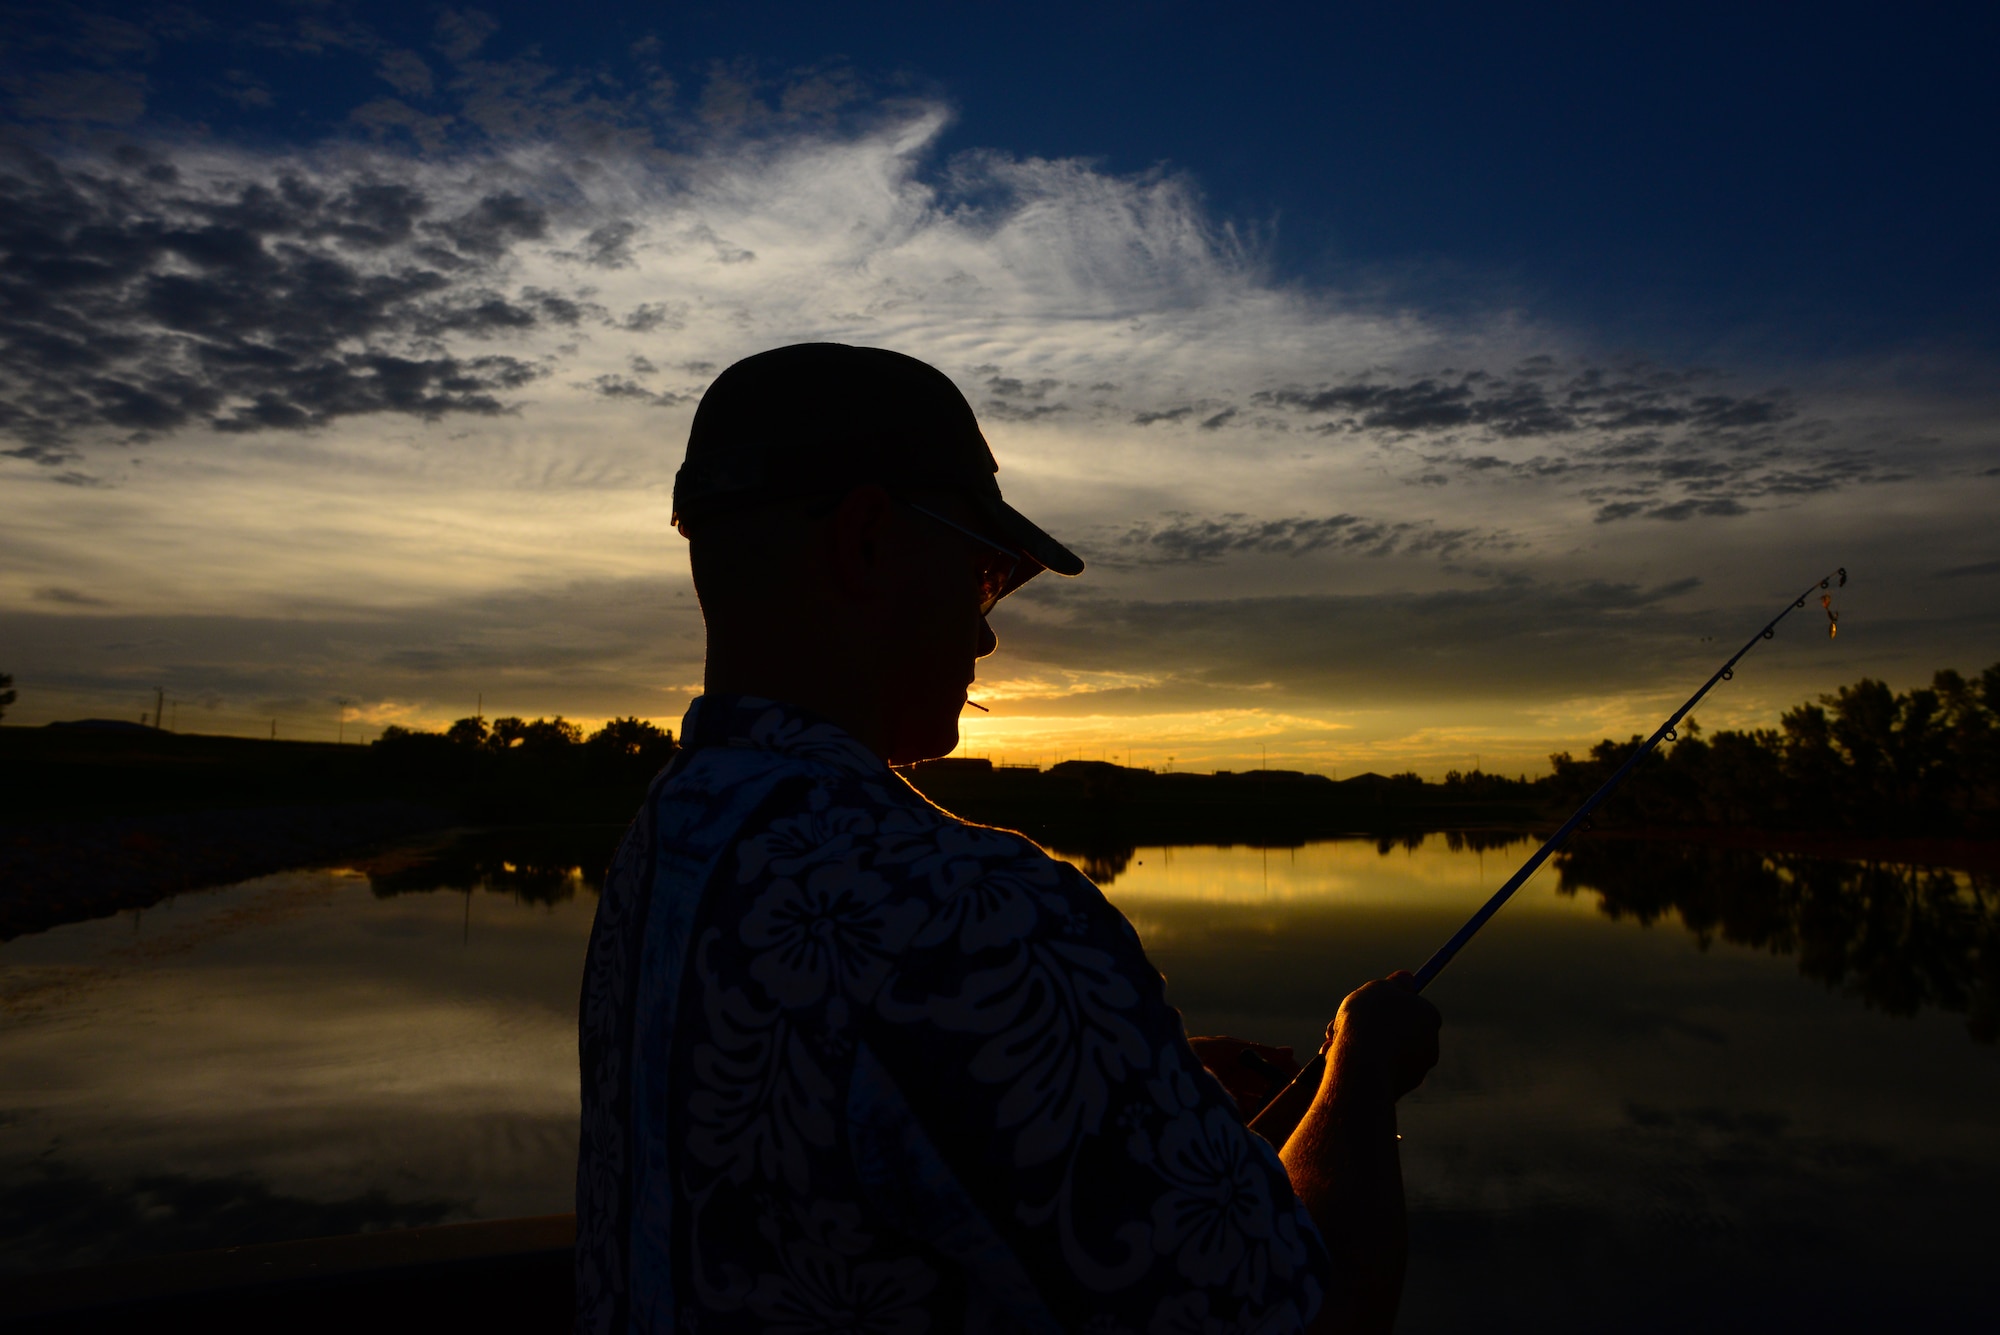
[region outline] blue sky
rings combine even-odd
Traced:
[[[1593,328],[1654,356],[1749,346],[1778,357],[1870,352],[1908,344],[1990,353],[2000,346],[2000,180],[2000,82],[1991,77],[2000,17],[1987,5],[1924,6],[1892,15],[1878,6],[1677,5],[1672,10],[1574,5],[1271,6],[1252,13],[1186,4],[604,5],[577,12],[543,4],[484,5],[459,31],[490,61],[532,58],[566,74],[605,73],[631,87],[666,73],[682,109],[694,108],[717,68],[776,83],[805,71],[838,70],[875,95],[937,97],[957,112],[934,152],[998,146],[1021,156],[1090,159],[1119,174],[1163,166],[1191,174],[1214,211],[1260,238],[1280,275],[1430,303],[1505,301]],[[17,76],[114,67],[144,78],[148,120],[245,139],[316,140],[350,131],[353,107],[383,92],[381,48],[435,55],[444,5],[193,5],[206,23],[177,20],[177,5],[107,9],[156,33],[152,49],[111,61],[77,6],[28,7],[30,31],[83,36],[70,52],[16,37],[7,60]],[[360,30],[378,40],[343,49],[339,37]],[[307,25],[279,43],[288,12]]]
[[[17,6],[0,58],[7,201],[0,408],[0,640],[24,689],[18,719],[135,711],[159,684],[213,729],[443,721],[483,692],[492,711],[675,717],[699,675],[699,633],[663,500],[692,404],[714,367],[771,343],[821,336],[901,347],[940,364],[973,398],[1016,496],[1093,560],[1082,582],[1041,581],[1003,608],[978,750],[1144,747],[1237,764],[1256,746],[1306,769],[1511,764],[1642,723],[1722,639],[1834,563],[1858,573],[1839,645],[1792,653],[1710,719],[1746,722],[1867,671],[1902,684],[2000,657],[1991,510],[2000,474],[1992,358],[2000,351],[1994,21],[1984,10],[1705,10],[1100,6]]]

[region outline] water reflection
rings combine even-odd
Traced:
[[[581,892],[598,895],[624,826],[558,826],[541,828],[484,830],[464,833],[447,844],[419,849],[365,868],[371,891],[379,898],[444,890],[470,894],[475,890],[506,895],[523,904],[551,905],[568,902]]]
[[[1178,857],[1185,863],[1191,859],[1208,872],[1245,866],[1244,854],[1257,859],[1266,868],[1273,857],[1286,860],[1288,888],[1308,893],[1326,888],[1316,882],[1312,869],[1330,850],[1339,850],[1350,862],[1362,858],[1370,847],[1382,858],[1394,853],[1434,855],[1471,852],[1477,856],[1519,847],[1524,857],[1535,841],[1532,836],[1513,830],[1471,830],[1436,832],[1411,832],[1312,842],[1143,846],[1118,840],[1075,843],[1057,842],[1047,846],[1052,853],[1074,863],[1098,886],[1107,890],[1152,858],[1154,867]],[[1303,881],[1299,875],[1302,855],[1307,858]]]
[[[1403,1332],[1814,1329],[1975,1328],[1990,1266],[1990,1201],[2000,1194],[2000,1050],[1967,1044],[1951,1008],[1990,1014],[1994,883],[1929,873],[1592,841],[1525,890],[1434,987],[1447,1019],[1444,1062],[1402,1117],[1414,1248]],[[575,1002],[594,902],[619,829],[488,834],[343,869],[271,877],[117,918],[0,943],[0,1271],[403,1222],[559,1212],[571,1199],[576,1127]],[[1309,1046],[1347,987],[1425,957],[1534,847],[1525,836],[1490,833],[1275,846],[1100,848],[1096,870],[1133,922],[1192,1030]],[[1873,1008],[1800,980],[1792,958],[1812,976],[1879,989]],[[1674,913],[1695,930],[1639,930]]]
[[[1800,973],[1893,1015],[1911,1015],[1926,1007],[1964,1014],[1974,1041],[1992,1044],[2000,1030],[2000,879],[1990,872],[1826,859],[1678,842],[1586,837],[1557,857],[1561,893],[1594,892],[1607,916],[1648,924],[1676,914],[1704,949],[1716,939],[1781,955],[1797,955]]]
[[[279,874],[109,919],[71,925],[0,945],[0,1273],[212,1245],[446,1219],[546,1214],[569,1208],[577,1118],[575,1006],[594,902],[583,874],[568,876],[572,897],[544,903],[502,894],[375,894],[369,876],[336,869]],[[462,874],[478,856],[437,859],[424,877],[376,868],[409,890],[488,883]]]
[[[1581,839],[1555,859],[1562,896],[1591,892],[1605,915],[1647,925],[1676,914],[1704,949],[1716,939],[1799,959],[1800,972],[1891,1014],[1906,1015],[1927,1007],[1965,1014],[1974,1040],[1991,1044],[2000,1032],[2000,884],[1992,873],[1826,859],[1672,841],[1600,837]],[[1161,898],[1243,902],[1324,897],[1475,904],[1534,846],[1533,837],[1509,829],[1386,834],[1368,839],[1262,846],[1141,847],[1123,842],[1054,848],[1142,918],[1145,902]],[[522,904],[550,906],[598,894],[623,827],[594,826],[476,831],[365,870],[377,898],[442,891],[504,895]],[[1510,912],[1553,907],[1530,896]],[[1275,886],[1270,871],[1274,856],[1283,862]],[[1486,873],[1486,854],[1496,854],[1493,877]]]

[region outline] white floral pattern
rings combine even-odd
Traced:
[[[1130,927],[1080,874],[1013,833],[964,824],[929,804],[838,728],[768,701],[699,700],[682,733],[689,748],[655,787],[605,889],[584,984],[585,1139],[579,1162],[579,1318],[581,1329],[832,1330],[915,1335],[996,1311],[977,1288],[998,1247],[1056,1327],[1109,1330],[1299,1330],[1317,1308],[1326,1256],[1273,1154],[1243,1128],[1221,1090],[1203,1074]],[[980,1262],[914,1221],[922,1211],[858,1168],[845,1126],[861,1049],[933,1145],[945,1181],[926,1183],[982,1218]],[[625,939],[665,902],[692,906],[681,957],[642,960]],[[670,1030],[632,1025],[630,1009],[639,994],[673,998]],[[653,1125],[631,1122],[633,1073],[662,1093]],[[625,1164],[673,1184],[667,1200],[619,1189]],[[630,1050],[635,1032],[662,1032],[664,1049]]]
[[[1223,1283],[1243,1273],[1246,1253],[1268,1241],[1274,1225],[1267,1172],[1254,1158],[1232,1117],[1212,1105],[1199,1117],[1192,1111],[1170,1123],[1160,1135],[1155,1163],[1174,1186],[1154,1201],[1154,1245],[1163,1252],[1176,1251],[1180,1273],[1198,1286]]]
[[[740,941],[753,953],[748,972],[780,1006],[792,1009],[816,1005],[835,993],[864,1003],[871,997],[927,915],[921,902],[890,900],[891,884],[881,875],[857,868],[851,860],[813,865],[800,880],[776,879],[769,882],[739,926]]]

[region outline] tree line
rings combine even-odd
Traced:
[[[1600,824],[1632,826],[1729,826],[1780,830],[1839,830],[1859,835],[1989,838],[2000,834],[2000,663],[1971,678],[1949,669],[1936,672],[1930,685],[1899,693],[1869,677],[1786,712],[1776,728],[1704,733],[1692,718],[1682,725],[1680,739],[1651,756],[1595,817]],[[1636,735],[1626,742],[1601,741],[1581,760],[1564,751],[1553,755],[1548,789],[1556,804],[1579,804],[1635,752],[1642,741]]]
[[[676,749],[672,731],[635,717],[614,718],[587,736],[580,725],[559,716],[529,720],[509,715],[489,721],[477,716],[458,719],[438,734],[390,724],[372,746],[385,757],[455,759],[470,757],[513,755],[532,760],[572,753],[614,762],[653,761],[662,766]]]
[[[531,824],[567,821],[624,823],[639,806],[648,783],[677,750],[672,732],[635,717],[615,718],[587,735],[581,726],[559,715],[553,718],[461,718],[441,732],[418,731],[391,724],[370,747],[369,760],[385,787],[422,793],[427,800],[447,804],[471,820]]]

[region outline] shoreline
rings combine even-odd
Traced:
[[[452,824],[448,813],[410,803],[392,802],[241,808],[120,817],[98,820],[0,824],[0,942],[71,923],[106,917],[126,909],[143,909],[175,895],[215,887],[325,861]]]
[[[532,838],[551,827],[508,823],[474,827],[445,810],[397,801],[192,811],[80,821],[0,824],[0,942],[60,926],[151,906],[173,896],[345,858],[370,859],[388,869],[425,858],[402,847],[414,839],[477,830],[489,839]],[[1570,842],[1664,843],[1856,862],[1927,866],[1978,873],[2000,871],[2000,841],[1957,838],[1874,837],[1730,827],[1615,827],[1583,832]],[[1139,847],[1198,846],[1296,847],[1342,839],[1405,841],[1436,834],[1514,841],[1545,837],[1550,826],[1536,822],[1454,821],[1448,819],[1274,837],[1272,830],[1244,831],[1236,838],[1159,838],[1159,829],[1099,827],[1084,839],[1022,831],[1101,880],[1115,878]]]

